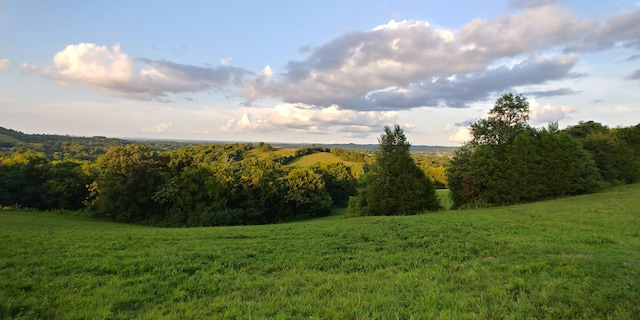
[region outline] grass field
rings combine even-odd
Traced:
[[[9,135],[0,133],[0,142],[6,142],[17,143],[21,142],[20,140]]]
[[[449,211],[406,217],[329,218],[277,225],[183,229],[166,229],[110,223],[54,214],[4,211],[0,213],[0,319],[293,319],[569,319],[640,319],[640,184],[613,188],[603,193],[531,204],[483,210]]]
[[[318,152],[297,158],[288,164],[291,166],[306,167],[310,167],[317,164],[336,163],[342,163],[346,166],[351,168],[351,172],[358,177],[364,175],[364,163],[361,163],[343,160],[339,157],[333,154],[324,152]]]

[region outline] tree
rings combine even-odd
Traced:
[[[379,148],[375,155],[375,160],[365,178],[365,185],[359,192],[355,199],[349,201],[349,211],[351,215],[361,215],[365,214],[378,215],[407,215],[419,213],[426,210],[435,211],[442,208],[431,181],[415,163],[410,154],[410,145],[400,127],[396,125],[393,130],[388,126],[384,126],[384,132],[379,139]]]
[[[99,173],[95,181],[91,184],[90,189],[93,199],[91,208],[97,216],[123,222],[157,221],[163,218],[164,213],[160,204],[153,199],[154,194],[164,185],[164,173],[166,169],[166,159],[147,147],[136,144],[132,144],[122,147],[111,147],[106,154],[97,160]]]
[[[501,96],[495,103],[487,119],[482,119],[472,124],[470,130],[473,137],[471,143],[475,145],[501,145],[513,141],[518,134],[524,131],[531,130],[527,122],[529,118],[529,104],[524,96],[509,93]]]
[[[349,197],[355,195],[357,190],[357,180],[353,175],[350,167],[348,167],[342,163],[329,163],[321,167],[320,171],[322,174],[326,188],[332,199],[335,206],[340,207],[344,207],[348,205]]]
[[[308,168],[294,168],[289,172],[285,178],[287,188],[287,192],[285,198],[294,208],[293,213],[295,217],[316,217],[328,214],[331,210],[332,204],[331,196],[327,191],[321,175]]]
[[[471,126],[472,139],[458,150],[448,170],[448,178],[451,197],[455,207],[474,207],[488,205],[501,205],[532,201],[593,191],[597,184],[598,176],[595,165],[590,155],[582,149],[582,145],[568,133],[559,131],[556,123],[550,124],[548,129],[537,130],[528,125],[528,104],[524,97],[506,94],[497,100],[487,119],[480,120]]]

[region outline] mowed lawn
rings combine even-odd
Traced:
[[[0,211],[0,319],[405,319],[555,319],[566,318],[595,319],[640,319],[640,184],[616,188],[597,194],[524,205],[481,210],[449,211],[406,217],[333,218],[275,225],[178,229],[167,229],[110,223],[54,214]]]

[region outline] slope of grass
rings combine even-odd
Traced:
[[[0,133],[0,143],[19,143],[22,141],[10,135],[6,134]]]
[[[324,152],[318,152],[297,158],[288,164],[291,166],[306,167],[310,167],[317,164],[338,163],[343,163],[345,166],[350,167],[353,174],[358,177],[364,174],[364,164],[356,162],[342,160],[341,158],[333,154]]]
[[[453,205],[453,201],[451,199],[449,195],[449,189],[436,189],[436,193],[441,203],[445,210],[447,210],[451,209]]]
[[[510,207],[468,211],[449,211],[406,217],[331,218],[277,225],[178,229],[164,229],[110,223],[44,213],[0,212],[0,319],[193,319],[212,318],[249,319],[253,318],[298,319],[475,319],[526,318],[537,319],[582,318],[639,319],[640,313],[640,184],[616,188],[604,193]]]
[[[341,162],[347,165],[355,164],[355,162],[344,161],[337,156],[333,154],[325,152],[317,152],[297,158],[289,164],[295,166],[307,167],[311,166],[317,163],[330,163]]]

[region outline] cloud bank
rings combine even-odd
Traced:
[[[76,45],[70,45],[55,55],[53,59],[53,65],[40,69],[34,66],[22,65],[23,72],[40,75],[50,79],[62,85],[77,84],[85,84],[105,94],[140,100],[171,101],[170,94],[174,93],[197,92],[215,89],[223,89],[229,86],[238,85],[244,76],[251,73],[243,69],[227,65],[223,65],[213,68],[180,64],[168,61],[139,58],[135,59],[121,52],[121,46],[117,44],[110,48],[90,43],[81,43]]]

